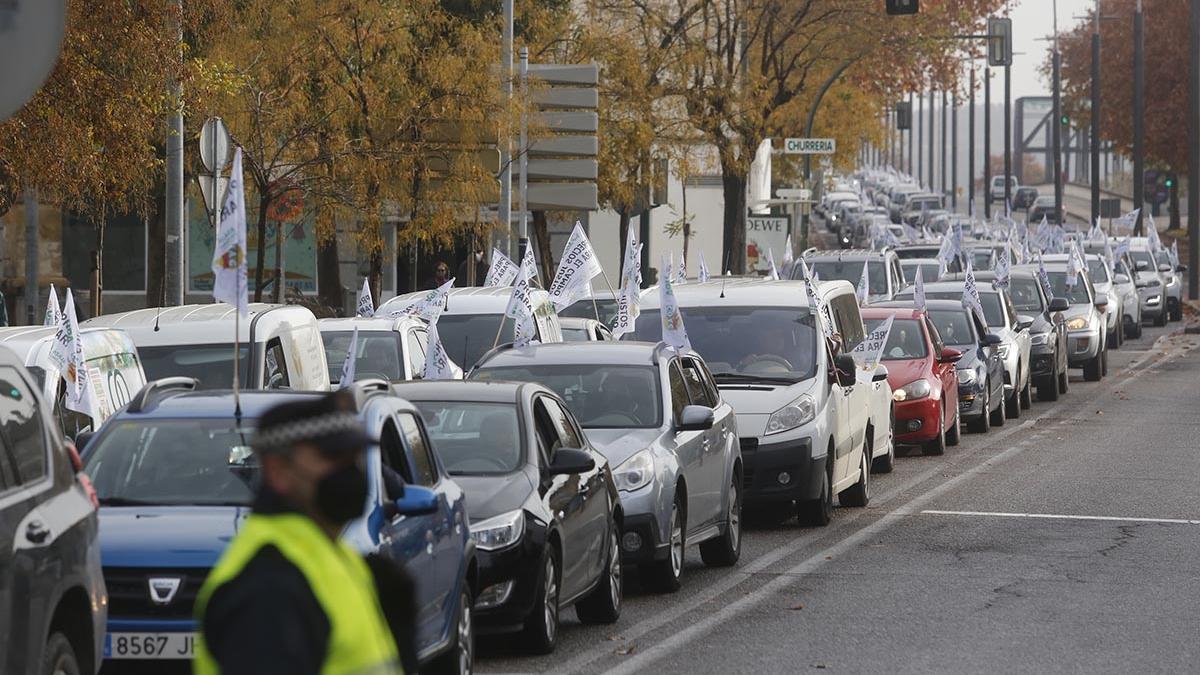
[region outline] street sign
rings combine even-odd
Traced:
[[[910,130],[912,126],[912,103],[905,101],[896,103],[896,128],[901,131]]]
[[[781,188],[776,190],[777,197],[781,199],[803,201],[811,200],[812,196],[812,190],[803,188]]]
[[[1118,198],[1102,198],[1100,201],[1100,217],[1110,219],[1119,218],[1121,215],[1121,200]]]
[[[202,126],[199,143],[202,162],[205,168],[210,172],[219,172],[225,169],[229,161],[231,140],[228,131],[220,117],[210,117]]]
[[[919,0],[886,0],[886,13],[889,15],[906,15],[917,14],[919,11]]]
[[[217,193],[214,200],[213,187],[213,176],[206,174],[198,174],[197,179],[199,183],[206,210],[212,211],[215,205],[222,204],[229,184],[229,178],[225,177],[220,177],[217,182]]]
[[[6,64],[0,70],[0,121],[4,121],[19,110],[41,87],[52,71],[58,59],[64,33],[66,5],[65,0],[0,0],[0,63]]]
[[[597,139],[599,96],[598,92],[599,66],[595,64],[528,64],[527,75],[530,82],[530,97],[536,109],[537,124],[545,128],[532,139],[525,155],[519,155],[526,174],[527,186],[526,199],[529,210],[595,210],[599,208],[596,182],[598,174],[598,143]],[[513,175],[519,176],[523,166],[514,166]]]
[[[784,144],[784,152],[788,154],[817,155],[827,155],[836,153],[836,140],[831,138],[815,138],[811,139],[799,138],[786,138]]]
[[[1013,53],[1013,34],[1011,18],[998,18],[992,17],[987,20],[987,54],[989,66],[1011,66]]]

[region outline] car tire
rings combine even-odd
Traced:
[[[526,619],[523,631],[523,640],[529,651],[536,654],[551,654],[555,649],[558,641],[560,610],[560,569],[557,551],[553,546],[547,546],[542,556],[540,573],[537,579],[538,587],[530,616]]]
[[[51,633],[47,641],[39,672],[45,675],[82,675],[74,650],[66,636],[59,632]]]
[[[1170,321],[1174,322],[1178,322],[1182,320],[1182,306],[1181,302],[1177,302],[1174,307],[1170,308],[1169,311],[1170,316],[1169,317]]]
[[[1166,326],[1167,322],[1167,313],[1164,309],[1164,311],[1160,312],[1158,316],[1154,318],[1153,323],[1154,327],[1162,327]]]
[[[1093,382],[1098,381],[1102,378],[1102,360],[1103,352],[1099,351],[1097,355],[1084,364],[1083,371],[1085,381]]]
[[[968,425],[970,430],[977,433],[988,433],[990,430],[990,413],[989,409],[990,405],[990,382],[985,386],[984,399],[982,407],[982,412],[978,419]]]
[[[1005,396],[1005,417],[1008,419],[1019,419],[1021,415],[1021,406],[1020,402],[1021,396],[1021,391],[1014,386],[1014,390],[1011,396]],[[1018,373],[1020,372],[1018,366]]]
[[[947,443],[945,423],[945,409],[943,404],[939,418],[939,427],[938,432],[935,438],[922,444],[922,454],[929,456],[939,456],[944,454]]]
[[[1108,374],[1108,352],[1109,351],[1105,350],[1102,355],[1101,360],[1101,377],[1106,377]]]
[[[945,432],[946,442],[946,446],[957,446],[961,441],[961,415],[956,411],[953,425]]]
[[[832,476],[834,457],[834,451],[831,446],[828,451],[822,478],[821,492],[817,499],[807,501],[801,505],[798,514],[801,522],[814,526],[827,526],[832,518],[833,507]]]
[[[474,671],[475,642],[473,620],[473,599],[470,587],[463,579],[458,610],[455,616],[455,632],[451,648],[431,662],[423,671],[438,675],[468,675]]]
[[[1008,397],[1002,394],[1000,398],[1000,402],[996,410],[991,413],[991,427],[1001,427],[1005,425],[1007,419],[1008,413],[1007,409],[1008,405]]]
[[[1131,323],[1126,330],[1126,338],[1141,339],[1143,328],[1141,320],[1139,320]]]
[[[1062,372],[1058,376],[1058,387],[1060,395],[1068,393],[1069,387],[1069,368],[1064,368]]]
[[[889,437],[887,453],[879,457],[872,460],[871,470],[876,473],[884,474],[893,472],[895,466],[896,446],[894,439],[894,430],[893,434]],[[894,428],[894,418],[892,423]]]
[[[1022,390],[1019,399],[1019,403],[1022,410],[1029,410],[1032,406],[1032,377],[1026,379],[1025,385]]]
[[[686,540],[686,523],[681,494],[676,490],[669,522],[668,540],[669,548],[667,558],[647,564],[645,569],[648,585],[657,593],[673,593],[680,590]]]
[[[855,484],[839,493],[839,502],[842,506],[853,507],[866,507],[870,500],[870,457],[872,453],[872,439],[868,436],[864,440],[860,462],[860,478]]]
[[[702,560],[705,565],[712,567],[727,567],[735,565],[740,558],[741,542],[741,478],[735,473],[731,481],[728,499],[729,504],[724,531],[719,537],[701,543],[699,547]]]
[[[1059,385],[1058,376],[1056,373],[1045,376],[1037,385],[1037,393],[1039,400],[1049,402],[1057,401],[1059,397]]]
[[[576,615],[583,624],[613,624],[620,618],[623,593],[623,581],[618,526],[615,518],[610,524],[608,548],[609,549],[602,579],[593,591],[586,597],[575,604]]]

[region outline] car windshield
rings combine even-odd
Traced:
[[[754,380],[762,380],[792,383],[813,377],[816,369],[817,334],[814,329],[814,317],[807,308],[758,307],[688,307],[680,310],[692,348],[704,358],[717,380],[727,382]],[[628,339],[657,342],[662,338],[662,330],[659,310],[642,311]]]
[[[232,387],[233,362],[234,356],[233,344],[229,343],[146,347],[139,347],[138,351],[147,381],[178,376],[195,378],[199,382],[198,389],[216,389]],[[241,387],[245,388],[250,381],[250,363],[248,346],[240,346],[238,352]]]
[[[922,263],[918,264],[902,264],[902,268],[906,283],[915,283],[916,275],[918,269],[922,270],[922,279],[926,282],[930,282],[938,279],[940,268],[938,263]]]
[[[990,249],[977,249],[972,252],[972,262],[974,271],[987,271],[993,269],[993,251]]]
[[[1105,261],[1097,259],[1087,260],[1089,278],[1094,284],[1110,282],[1107,264]]]
[[[1000,294],[992,292],[980,292],[980,299],[986,324],[990,327],[1001,327],[1005,325],[1004,313],[1001,303]],[[927,299],[961,300],[962,292],[927,292]]]
[[[974,348],[977,339],[974,333],[971,318],[964,309],[930,309],[928,313],[930,320],[941,338],[944,344],[955,347]]]
[[[378,378],[393,381],[405,379],[397,334],[390,331],[375,331],[367,332],[359,331],[356,349],[355,379]],[[330,382],[335,383],[340,381],[343,368],[353,336],[352,330],[343,332],[321,332],[327,357]]]
[[[590,341],[590,334],[587,328],[582,327],[578,328],[561,326],[561,332],[564,342],[585,342]]]
[[[445,350],[452,360],[464,370],[469,370],[495,344],[501,344],[513,341],[514,322],[506,319],[497,341],[497,327],[503,314],[451,315],[443,314],[438,320],[438,333]]]
[[[89,447],[85,469],[95,488],[101,504],[116,505],[248,505],[252,502],[254,480],[257,470],[249,440],[253,435],[253,420],[242,419],[242,427],[236,427],[230,419],[160,419],[140,421],[114,421]]]
[[[928,351],[923,330],[919,321],[914,319],[894,319],[882,356],[882,360],[909,360],[926,358]],[[885,320],[875,319],[864,321],[865,328],[868,333],[879,327]]]
[[[1083,304],[1090,304],[1091,300],[1088,296],[1086,285],[1082,274],[1076,274],[1076,283],[1069,289],[1066,284],[1067,276],[1066,271],[1049,271],[1047,274],[1054,296],[1066,298],[1071,305]]]
[[[658,370],[649,366],[629,366],[591,363],[559,365],[535,365],[516,367],[482,367],[473,374],[472,379],[483,380],[531,381],[542,384],[561,396],[584,428],[658,428],[663,420]]]
[[[1036,278],[1011,278],[1009,291],[1013,304],[1017,311],[1025,313],[1041,313],[1044,309]]]
[[[501,403],[458,401],[414,401],[424,418],[431,441],[450,475],[511,473],[519,468],[522,462],[522,447],[516,406],[511,403]]]
[[[597,309],[599,311],[600,321],[607,326],[612,326],[618,313],[618,304],[616,300],[599,298],[595,299],[595,307],[592,299],[588,298],[575,302],[558,313],[560,317],[583,318],[591,319],[596,318]],[[564,329],[564,337],[567,330]]]
[[[1142,271],[1157,271],[1157,264],[1152,253],[1146,250],[1140,250],[1138,251],[1130,251],[1130,255],[1135,265],[1140,267],[1142,263],[1146,263]]]
[[[863,261],[816,260],[808,263],[810,270],[816,274],[821,281],[844,280],[856,286],[860,280],[864,265]],[[869,290],[870,295],[887,295],[887,279],[883,263],[879,261],[868,262]]]

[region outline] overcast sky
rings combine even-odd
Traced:
[[[1053,0],[1011,0],[1014,36],[1014,58],[1012,70],[1013,97],[1049,95],[1049,81],[1043,79],[1039,71],[1048,54],[1049,43],[1043,39],[1051,36],[1053,23]],[[1058,26],[1061,33],[1080,22],[1074,17],[1083,15],[1087,10],[1095,5],[1095,0],[1058,0]]]

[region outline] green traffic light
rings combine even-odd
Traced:
[[[1065,114],[1061,116],[1061,125],[1066,126],[1070,125],[1069,124],[1069,117]]]

